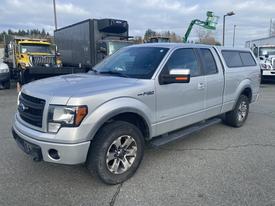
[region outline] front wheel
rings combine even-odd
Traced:
[[[235,106],[235,108],[231,111],[226,113],[225,118],[225,122],[229,125],[235,127],[240,127],[243,125],[247,118],[249,111],[249,100],[247,96],[243,95],[241,95],[238,100]]]
[[[128,179],[135,173],[138,168],[143,157],[144,151],[144,139],[139,129],[134,125],[127,122],[119,121],[115,121],[103,127],[92,141],[87,160],[87,167],[91,172],[95,172],[100,179],[107,184],[118,184]]]

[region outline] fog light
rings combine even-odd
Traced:
[[[50,149],[48,152],[50,157],[54,159],[55,160],[59,160],[60,158],[60,157],[57,150],[53,149]]]
[[[60,130],[61,124],[59,123],[54,123],[50,122],[49,124],[48,122],[48,131],[54,133],[58,132],[59,128]]]

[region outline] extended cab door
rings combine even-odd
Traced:
[[[217,115],[221,113],[221,111],[223,103],[224,81],[224,74],[223,67],[218,56],[216,52],[213,48],[199,48],[197,50],[201,59],[202,63],[203,72],[205,77],[206,84],[205,85],[205,93],[206,91],[205,100],[205,117],[206,119]]]
[[[159,78],[163,74],[169,74],[170,69],[190,69],[191,78],[189,83],[175,83],[160,85],[159,79],[156,80],[156,105],[157,135],[161,134],[178,129],[196,122],[198,122],[204,119],[204,112],[205,84],[205,79],[203,75],[202,76],[201,65],[198,56],[194,49],[190,48],[181,48],[175,50],[171,55],[160,73]]]

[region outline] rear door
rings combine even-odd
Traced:
[[[156,79],[156,94],[157,102],[156,100],[157,116],[157,133],[158,135],[181,128],[204,119],[204,109],[205,87],[205,79],[202,73],[201,69],[201,65],[197,54],[193,48],[181,48],[175,50],[171,55],[162,70],[160,74],[164,73],[169,74],[170,69],[190,69],[191,74],[191,78],[189,83],[174,83],[170,84],[160,85],[158,79]]]
[[[205,95],[205,118],[213,117],[213,116],[217,115],[221,112],[223,100],[224,82],[224,77],[223,68],[219,58],[216,52],[213,48],[199,48],[197,50],[201,59],[202,63],[203,72],[205,77],[205,90],[206,94]]]

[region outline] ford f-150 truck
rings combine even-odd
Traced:
[[[64,164],[77,164],[86,163],[88,169],[95,172],[102,181],[108,184],[118,184],[130,178],[138,168],[143,156],[145,141],[156,147],[181,138],[195,131],[219,122],[221,118],[229,125],[236,127],[242,126],[248,117],[249,105],[256,100],[259,91],[260,77],[260,67],[250,50],[187,44],[156,43],[152,44],[135,45],[123,48],[97,65],[88,74],[78,74],[66,75],[37,81],[24,85],[18,97],[18,110],[15,117],[12,129],[14,138],[22,150],[33,157],[35,161],[43,160],[48,162]]]

